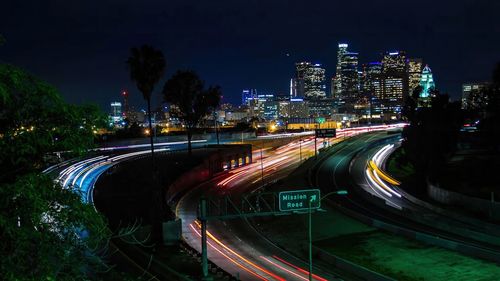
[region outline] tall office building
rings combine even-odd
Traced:
[[[337,54],[337,64],[334,84],[333,95],[341,107],[345,109],[340,111],[350,111],[355,103],[360,99],[359,90],[360,86],[359,82],[358,61],[358,53],[354,52],[349,52],[347,49],[349,44],[342,43],[338,45],[339,48]]]
[[[383,91],[382,72],[382,62],[371,62],[363,65],[362,85],[363,83],[362,92],[363,96],[368,100],[369,104],[369,113],[372,117],[376,115],[375,117],[379,117],[381,112],[381,103]]]
[[[295,97],[304,97],[308,99],[321,99],[326,98],[325,70],[320,64],[313,64],[309,62],[301,62],[296,64],[295,91]],[[293,88],[293,81],[292,86]]]
[[[304,97],[305,89],[305,81],[306,71],[308,67],[310,67],[311,63],[309,62],[300,62],[295,64],[296,72],[295,77],[293,80],[293,86],[295,89],[295,95],[300,97]]]
[[[122,111],[122,103],[120,102],[111,102],[110,107],[111,105],[111,112],[110,116],[111,122],[116,124],[117,123],[121,122],[123,120]]]
[[[344,43],[340,43],[338,44],[337,57],[337,61],[335,78],[334,89],[334,95],[331,96],[340,96],[340,92],[342,87],[342,82],[341,68],[343,60],[344,54],[347,53],[348,44]]]
[[[354,100],[354,101],[358,98],[359,92],[359,87],[358,64],[358,53],[350,52],[346,52],[343,57],[341,67],[341,83],[340,94],[342,98],[349,100]]]
[[[242,92],[242,105],[248,105],[249,100],[251,100],[257,98],[257,90],[255,89],[244,89]]]
[[[275,98],[275,94],[259,94],[254,97],[248,100],[248,115],[251,117],[255,117],[268,120],[275,120],[278,116],[278,102]]]
[[[336,80],[336,76],[333,76],[330,81],[331,82],[330,91],[330,98],[335,99],[337,98],[336,93],[336,84],[335,86]]]
[[[462,109],[470,110],[474,110],[479,108],[484,107],[484,103],[487,103],[486,90],[490,85],[489,83],[485,82],[481,82],[477,83],[468,83],[462,85]]]
[[[408,61],[408,77],[409,91],[409,95],[413,95],[412,94],[416,87],[420,85],[421,78],[422,74],[422,59],[418,58],[409,58]]]
[[[363,65],[363,93],[377,99],[382,99],[382,62],[371,62]]]
[[[309,111],[308,104],[301,98],[291,98],[289,102],[289,117],[292,118],[304,118],[309,117]]]
[[[408,76],[407,72],[408,66],[405,52],[401,51],[394,52],[388,52],[384,54],[382,61],[382,84],[383,82],[382,92],[381,107],[387,117],[393,119],[400,117],[401,109],[403,106],[404,102],[408,96],[409,91],[408,82]]]
[[[331,99],[317,99],[315,100],[310,100],[306,101],[308,110],[309,112],[309,117],[323,117],[328,119],[331,118],[331,117],[334,112],[334,101]]]
[[[426,65],[422,71],[420,83],[422,90],[419,97],[419,104],[422,106],[430,106],[430,100],[432,97],[432,90],[435,89],[435,83],[434,81],[432,72],[428,65]]]
[[[289,92],[290,90],[289,94],[290,98],[298,97],[297,96],[297,91],[296,78],[292,78],[291,77],[290,82],[289,88],[290,86]]]

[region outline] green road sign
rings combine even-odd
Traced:
[[[320,124],[321,124],[325,123],[326,119],[323,117],[318,117],[317,119],[316,117],[316,122]]]
[[[286,211],[307,210],[309,207],[309,202],[311,199],[311,209],[316,209],[320,208],[320,189],[310,189],[308,190],[284,191],[279,193],[279,207],[280,211]]]
[[[315,129],[315,136],[318,138],[329,138],[336,137],[336,129]]]

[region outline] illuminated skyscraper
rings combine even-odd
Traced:
[[[409,91],[409,95],[413,95],[412,94],[416,87],[420,85],[421,78],[422,74],[422,59],[418,58],[409,58],[408,61],[408,77]]]
[[[428,65],[426,65],[422,71],[420,83],[421,88],[422,86],[422,91],[420,95],[421,98],[427,98],[431,95],[430,91],[434,88],[435,88],[435,83],[433,77],[432,72]]]
[[[122,111],[122,103],[120,102],[111,102],[110,107],[111,105],[111,113],[110,118],[112,123],[116,123],[115,124],[120,122],[123,120]]]
[[[384,54],[382,61],[382,81],[383,85],[382,90],[381,107],[385,114],[387,112],[388,117],[392,119],[400,117],[401,109],[408,95],[408,76],[407,72],[408,66],[405,52],[401,51],[394,52],[388,52]]]
[[[485,106],[483,105],[488,102],[487,96],[485,90],[491,85],[486,82],[481,82],[479,83],[468,83],[462,85],[462,109],[471,110],[476,110]]]
[[[333,76],[331,79],[330,96],[332,99],[336,99],[337,98],[336,93],[336,84],[335,86],[336,80],[336,76]]]
[[[382,75],[381,77],[382,71],[382,62],[372,62],[363,65],[363,93],[368,94],[375,98],[380,99],[382,98]]]
[[[296,96],[303,97],[305,92],[304,85],[306,73],[306,69],[311,66],[311,62],[298,62],[300,63],[296,63],[296,75],[294,81],[295,92]]]
[[[339,43],[338,45],[337,58],[336,72],[335,77],[334,90],[334,94],[331,95],[334,96],[340,96],[340,92],[342,87],[342,79],[341,68],[343,60],[344,54],[347,53],[348,44],[344,43]]]
[[[362,82],[363,86],[363,96],[367,98],[370,107],[369,112],[371,116],[376,115],[377,119],[381,112],[381,103],[383,91],[382,72],[382,62],[371,62],[363,65],[363,78]]]
[[[420,85],[422,88],[422,92],[420,93],[419,100],[419,104],[423,106],[430,106],[430,100],[432,96],[432,90],[435,89],[435,83],[434,81],[432,72],[428,65],[426,65],[422,71],[421,79],[420,81]]]
[[[295,78],[291,78],[290,81],[290,86],[289,84],[290,90],[289,88],[290,92],[289,94],[290,98],[293,98],[297,96],[297,91],[296,80]]]
[[[296,64],[296,69],[295,88],[296,96],[304,97],[308,99],[321,99],[326,98],[325,70],[320,64],[313,64],[309,62],[301,62]]]
[[[249,100],[255,99],[257,96],[257,90],[255,89],[244,89],[242,92],[242,105],[248,105]]]
[[[248,115],[251,117],[256,117],[264,119],[269,119],[269,120],[277,118],[278,110],[278,103],[275,99],[274,94],[258,94],[248,99]],[[256,89],[255,92],[256,94]]]
[[[333,92],[332,96],[334,97],[341,108],[340,111],[352,111],[353,105],[359,100],[359,90],[360,84],[359,84],[358,61],[358,53],[347,51],[348,44],[342,43],[338,45],[336,74],[335,77]]]

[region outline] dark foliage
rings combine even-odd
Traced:
[[[171,113],[184,122],[188,136],[188,150],[191,155],[191,141],[193,130],[199,123],[199,122],[216,108],[219,104],[221,96],[221,91],[219,86],[211,86],[207,89],[204,88],[204,83],[194,71],[177,71],[165,84],[163,91],[165,101],[171,105]]]
[[[479,126],[482,141],[484,145],[497,153],[500,151],[500,80],[500,63],[497,63],[495,68],[493,72],[491,85],[486,89],[482,96],[485,96],[487,103],[484,107],[484,118],[480,121]]]
[[[458,138],[459,131],[462,125],[463,119],[459,102],[449,102],[449,96],[435,91],[433,94],[430,107],[417,107],[418,103],[418,88],[407,101],[404,110],[404,114],[410,124],[403,131],[403,142],[402,146],[406,156],[405,160],[411,163],[415,169],[416,173],[417,187],[427,180],[434,181],[446,163],[447,158],[455,151]]]
[[[94,106],[77,106],[66,104],[54,88],[16,67],[9,65],[0,65],[0,257],[0,280],[80,280],[95,276],[96,271],[102,270],[104,265],[97,250],[109,237],[105,221],[91,206],[83,203],[79,195],[74,190],[64,189],[49,176],[40,174],[40,170],[46,165],[46,156],[55,151],[66,150],[83,153],[92,145],[94,138],[94,130],[105,124],[106,117]]]

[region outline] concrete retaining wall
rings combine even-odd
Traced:
[[[467,196],[463,194],[451,191],[441,188],[437,185],[429,183],[427,185],[427,193],[429,197],[436,201],[444,204],[457,206],[465,209],[472,212],[479,213],[486,216],[496,219],[500,219],[500,203],[492,202],[488,200]]]
[[[141,138],[119,140],[115,140],[103,143],[101,143],[101,147],[123,146],[130,145],[147,144],[150,142],[150,138],[145,137]],[[256,137],[255,132],[243,132],[245,133],[237,132],[233,133],[219,133],[219,139],[224,141],[229,140],[240,141],[243,137],[243,140]],[[155,143],[187,141],[187,135],[175,135],[171,136],[160,136],[153,139]],[[208,133],[206,134],[194,134],[191,140],[208,140],[206,141],[216,140],[216,133]]]
[[[212,178],[217,174],[227,170],[252,163],[252,146],[247,144],[245,145],[212,145],[207,147],[216,150],[207,157],[203,162],[203,163],[186,172],[175,180],[169,187],[166,196],[167,202],[172,203],[176,201],[188,188],[196,186]]]

